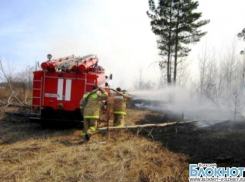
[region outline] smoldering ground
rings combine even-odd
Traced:
[[[209,125],[214,124],[221,121],[230,120],[234,120],[234,114],[227,105],[216,104],[212,102],[207,98],[200,95],[191,93],[191,91],[183,87],[166,87],[166,88],[155,90],[133,90],[129,92],[133,97],[134,102],[136,107],[143,109],[149,109],[155,111],[166,113],[170,113],[174,115],[179,118],[186,120],[191,120],[206,121],[205,125]],[[236,113],[236,121],[244,121],[243,112],[242,110],[240,113]],[[203,123],[198,122],[200,126],[204,125],[204,121]]]
[[[237,117],[237,121],[233,122],[233,114],[226,105],[216,105],[208,100],[195,94],[192,94],[188,89],[177,87],[169,87],[160,90],[140,91],[133,91],[129,92],[134,96],[132,101],[138,108],[155,111],[154,113],[162,113],[162,115],[153,114],[143,119],[139,124],[144,124],[148,121],[149,122],[156,123],[176,120],[180,121],[182,116],[184,120],[198,121],[196,122],[186,123],[181,125],[169,126],[165,128],[161,128],[157,127],[152,130],[150,135],[153,140],[162,142],[165,147],[174,152],[187,154],[189,157],[188,163],[217,163],[218,166],[226,167],[235,166],[244,166],[245,160],[243,152],[244,146],[244,139],[245,123],[241,113]],[[141,134],[147,137],[150,136],[147,132]],[[174,117],[169,117],[169,113],[173,113]],[[163,118],[167,115],[167,120]]]

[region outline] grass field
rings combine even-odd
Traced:
[[[183,154],[176,154],[163,147],[162,143],[153,141],[142,136],[138,136],[130,131],[115,131],[99,133],[94,136],[89,143],[85,144],[81,143],[81,130],[78,128],[51,128],[43,127],[38,123],[31,123],[22,117],[1,115],[0,124],[0,181],[81,181],[139,181],[143,182],[154,181],[187,181],[188,177],[188,157]],[[129,110],[128,121],[132,124],[140,120],[150,113],[147,111],[133,110]]]

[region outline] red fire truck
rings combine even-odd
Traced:
[[[106,82],[107,77],[105,75],[104,68],[98,65],[99,58],[95,55],[89,55],[81,57],[75,57],[74,55],[57,59],[52,59],[52,57],[49,53],[47,61],[42,63],[41,66],[42,69],[34,72],[33,87],[33,97],[31,115],[32,113],[32,118],[36,118],[48,120],[67,120],[82,121],[82,116],[79,104],[82,98],[84,93],[91,91],[93,85],[100,87],[105,87],[109,85]],[[109,88],[107,91],[109,92]]]

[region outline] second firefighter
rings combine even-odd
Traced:
[[[114,116],[114,120],[113,122],[114,126],[123,127],[125,124],[126,108],[127,101],[129,101],[131,97],[126,92],[122,92],[121,88],[119,87],[116,89],[117,93],[115,93],[114,97],[113,112]]]

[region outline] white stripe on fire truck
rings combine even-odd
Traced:
[[[70,101],[71,97],[71,86],[72,80],[70,79],[66,79],[66,90],[65,99],[66,101]]]
[[[57,94],[57,100],[63,100],[63,87],[64,79],[58,79],[58,83]]]

